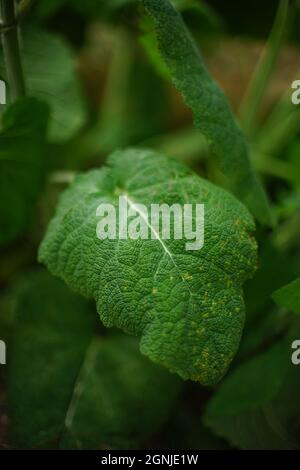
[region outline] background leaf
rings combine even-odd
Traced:
[[[272,218],[265,193],[252,169],[249,158],[247,144],[234,118],[226,98],[216,83],[212,80],[192,39],[179,14],[168,0],[140,0],[154,20],[161,52],[164,59],[170,69],[174,84],[181,93],[186,103],[193,111],[196,125],[212,145],[212,149],[217,158],[221,170],[227,178],[227,185],[246,205],[258,219],[261,223],[271,223]]]

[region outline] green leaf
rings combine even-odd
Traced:
[[[45,147],[45,137],[48,119],[48,107],[35,99],[25,99],[8,108],[2,119],[2,129],[0,135],[0,216],[1,223],[0,245],[13,241],[26,227],[30,221],[34,205],[42,186],[46,168]]]
[[[119,335],[103,337],[96,333],[95,322],[96,316],[88,301],[73,293],[62,283],[45,272],[35,272],[20,281],[15,289],[16,317],[12,340],[8,348],[8,398],[11,411],[11,421],[14,443],[21,448],[58,446],[62,448],[129,448],[138,446],[144,439],[148,438],[162,425],[177,397],[181,381],[139,354],[136,339]]]
[[[49,105],[51,109],[50,136],[51,140],[65,140],[71,137],[84,124],[86,117],[86,111],[81,94],[78,80],[75,74],[75,60],[72,52],[65,42],[55,35],[33,28],[22,28],[22,34],[21,51],[25,78],[28,95],[46,101]],[[0,63],[0,73],[5,77],[6,75],[3,60],[3,56],[1,54]]]
[[[182,377],[208,384],[214,384],[225,374],[238,348],[244,321],[244,307],[242,289],[243,282],[252,275],[256,265],[256,244],[251,234],[254,229],[254,223],[246,208],[229,193],[200,178],[181,163],[150,151],[133,149],[114,153],[108,160],[108,165],[100,170],[94,170],[78,177],[62,197],[56,215],[49,225],[47,233],[40,248],[39,259],[44,262],[52,273],[60,277],[78,292],[96,301],[98,311],[103,322],[107,327],[116,326],[129,333],[141,335],[141,351],[155,361],[178,373]],[[96,235],[97,218],[96,210],[100,203],[110,203],[117,207],[121,194],[126,195],[129,204],[142,203],[149,209],[152,203],[205,204],[205,246],[199,251],[186,251],[185,240],[162,240],[157,233],[155,239],[99,240]]]
[[[221,170],[227,179],[226,184],[238,198],[244,202],[261,223],[272,224],[272,217],[265,193],[250,164],[248,148],[245,140],[235,120],[226,98],[218,86],[210,76],[194,43],[180,15],[174,8],[169,0],[140,0],[155,22],[161,53],[169,68],[175,85],[182,95],[187,105],[192,109],[195,119],[195,126],[200,129],[211,145]]]
[[[296,368],[291,364],[290,351],[290,338],[285,338],[264,353],[257,356],[239,367],[225,379],[209,403],[204,421],[215,433],[227,439],[230,443],[243,449],[259,449],[264,450],[277,449],[292,449],[299,448],[300,427],[297,421],[299,406],[299,397],[300,387],[299,374]]]
[[[273,293],[272,297],[277,304],[281,307],[285,308],[294,312],[300,314],[300,278],[297,279],[281,288]]]

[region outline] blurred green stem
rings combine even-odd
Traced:
[[[282,41],[286,26],[288,15],[289,0],[280,0],[277,13],[275,19],[267,44],[251,80],[247,91],[240,108],[240,118],[243,129],[247,135],[252,135],[257,125],[257,117],[265,91],[278,58]]]
[[[258,172],[275,177],[283,179],[290,182],[293,181],[293,175],[289,164],[285,162],[278,159],[274,158],[270,155],[257,151],[252,154],[252,160],[255,168]]]
[[[25,96],[25,86],[21,61],[19,46],[15,5],[14,0],[0,0],[1,12],[1,31],[7,77],[10,90],[10,95],[13,101]]]
[[[76,175],[76,172],[70,171],[56,171],[50,174],[50,183],[55,184],[68,184],[72,183]]]

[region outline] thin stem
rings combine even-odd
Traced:
[[[0,0],[2,23],[1,21],[2,41],[8,82],[10,89],[10,95],[13,101],[25,96],[25,86],[21,62],[18,37],[17,24],[14,0]]]

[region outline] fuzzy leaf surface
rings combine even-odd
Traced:
[[[155,25],[161,54],[170,70],[174,85],[179,91],[188,107],[192,109],[195,121],[195,125],[203,134],[211,145],[220,168],[226,178],[226,185],[250,210],[260,222],[269,224],[272,222],[272,218],[266,195],[251,166],[247,143],[234,117],[228,102],[224,94],[208,72],[196,45],[190,35],[180,15],[169,0],[140,0],[146,10],[153,18]]]
[[[176,372],[185,379],[190,379],[207,384],[214,384],[224,375],[237,350],[244,323],[243,283],[253,272],[256,266],[256,243],[251,234],[254,229],[252,217],[244,206],[230,194],[199,177],[182,164],[150,151],[131,149],[114,153],[108,160],[107,166],[77,177],[61,198],[56,215],[50,224],[39,251],[39,259],[46,264],[50,271],[61,278],[75,290],[85,296],[95,299],[102,322],[108,327],[116,326],[131,334],[141,335],[141,351],[153,360]],[[199,251],[186,251],[186,239],[161,240],[161,234],[151,240],[151,224],[149,225],[149,239],[99,240],[96,235],[97,218],[96,210],[100,203],[110,203],[118,207],[119,195],[126,195],[130,207],[140,202],[150,209],[150,204],[205,204],[205,246]]]

